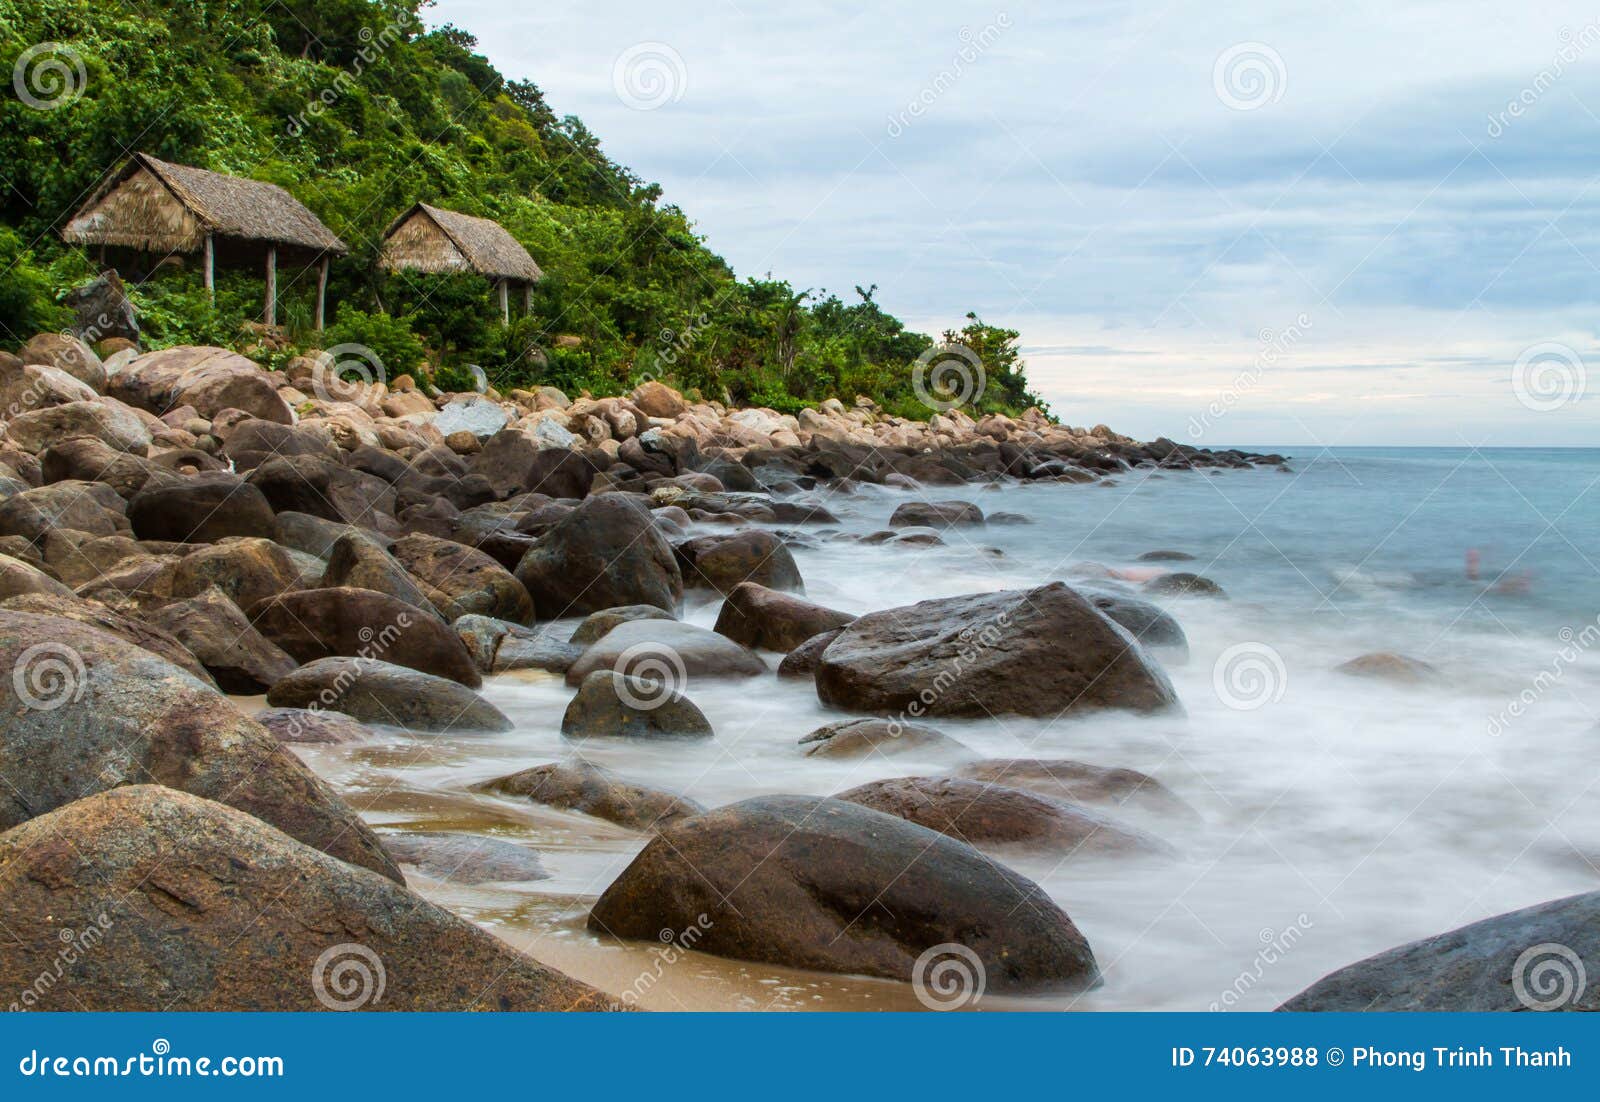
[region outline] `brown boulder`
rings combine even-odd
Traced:
[[[261,601],[247,609],[251,620],[262,634],[301,663],[337,656],[375,659],[453,680],[472,688],[480,686],[483,680],[462,640],[430,609],[426,610],[373,590],[339,587],[284,593]]]
[[[787,653],[819,634],[841,628],[854,621],[854,616],[833,610],[752,582],[744,582],[734,587],[720,609],[714,630],[748,647]]]
[[[230,472],[212,471],[144,488],[128,502],[128,517],[138,538],[187,543],[212,543],[231,537],[272,538],[275,528],[273,509],[259,490]]]
[[[214,586],[193,597],[174,601],[146,614],[149,621],[170,634],[200,660],[222,691],[233,694],[254,695],[266,692],[274,683],[294,670],[297,665],[294,659],[270,642],[256,630],[235,603]]]
[[[677,545],[674,549],[686,586],[711,588],[727,595],[743,583],[754,583],[773,590],[804,593],[804,587],[798,567],[786,545],[773,533],[759,529],[751,529],[731,535],[698,537]]]
[[[453,621],[462,615],[475,614],[520,624],[532,623],[534,615],[533,602],[523,584],[487,554],[457,542],[414,532],[395,541],[392,552],[396,560],[423,585],[434,605],[447,620]]]
[[[535,767],[477,785],[480,790],[503,795],[525,797],[536,803],[595,816],[629,829],[649,831],[701,812],[705,809],[693,800],[624,780],[608,770],[582,761],[571,764],[548,764]]]

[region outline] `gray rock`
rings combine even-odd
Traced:
[[[495,707],[460,683],[377,660],[345,657],[332,657],[310,662],[277,682],[267,694],[267,703],[275,707],[318,708],[341,712],[364,722],[427,732],[486,730],[509,731],[513,723]]]
[[[803,752],[807,757],[857,758],[875,754],[892,755],[911,751],[968,758],[972,753],[966,746],[933,728],[915,724],[879,719],[854,719],[835,722],[816,729],[798,740]]]
[[[470,885],[498,882],[523,882],[543,880],[550,877],[536,851],[504,840],[478,835],[448,832],[395,832],[382,835],[386,849],[400,863],[414,867],[432,879]]]
[[[652,605],[627,605],[595,612],[588,615],[571,636],[570,643],[579,646],[586,646],[595,642],[619,624],[635,620],[671,620],[675,618],[671,613]]]
[[[281,743],[338,745],[370,741],[375,735],[364,724],[339,712],[304,708],[269,708],[254,715],[255,720]]]
[[[507,413],[499,404],[482,395],[471,395],[454,398],[441,409],[434,420],[434,426],[444,437],[459,431],[466,431],[480,439],[487,439],[505,428],[509,420]]]
[[[607,670],[598,670],[585,677],[563,715],[561,731],[567,738],[618,737],[645,739],[695,739],[713,737],[711,725],[699,708],[678,692],[669,678],[648,679],[627,676]]]
[[[679,689],[696,677],[752,677],[767,672],[766,664],[752,651],[712,631],[676,621],[636,620],[619,624],[584,651],[566,672],[568,685],[575,685],[596,670],[614,670],[635,677],[650,669],[669,678]]]
[[[514,573],[531,595],[539,618],[553,619],[631,604],[649,604],[673,612],[682,598],[683,579],[670,546],[652,524],[648,509],[621,494],[608,494],[586,499],[569,515],[563,518],[526,553]]]

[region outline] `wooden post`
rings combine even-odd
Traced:
[[[508,325],[510,320],[509,303],[509,279],[500,279],[498,286],[499,300],[503,318],[503,323]]]
[[[265,314],[265,324],[270,327],[275,326],[276,322],[276,245],[269,245],[267,252],[266,271]]]
[[[215,297],[214,268],[214,244],[213,235],[209,232],[205,235],[204,244],[204,266],[203,271],[204,285],[209,299],[214,305]]]
[[[524,314],[525,317],[531,314],[531,309],[533,293],[533,284],[530,282],[524,282],[523,302]]]
[[[325,296],[329,270],[329,257],[324,253],[319,262],[316,308],[315,313],[315,329],[320,332],[324,329],[325,311]]]

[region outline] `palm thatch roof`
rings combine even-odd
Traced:
[[[63,229],[63,238],[71,243],[121,246],[161,252],[193,252],[201,248],[207,235],[302,248],[342,255],[348,251],[344,243],[287,191],[277,185],[168,162],[138,152],[109,176]]]
[[[498,222],[418,203],[390,224],[384,238],[384,262],[391,270],[410,269],[435,273],[469,270],[489,278],[537,282],[544,274],[525,248]]]

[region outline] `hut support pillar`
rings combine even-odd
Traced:
[[[265,324],[270,327],[275,326],[276,322],[276,259],[277,251],[275,246],[269,246],[267,250],[266,265],[265,316]]]
[[[316,330],[320,332],[324,329],[325,313],[325,298],[329,269],[329,260],[325,253],[319,260],[317,294],[314,325]]]
[[[214,242],[213,235],[209,232],[205,235],[204,244],[204,251],[203,270],[204,286],[208,296],[208,300],[214,304],[215,300],[214,259]]]
[[[498,282],[499,300],[504,324],[508,325],[510,320],[509,297],[509,280],[503,279]]]
[[[524,316],[528,316],[531,312],[533,292],[533,285],[530,281],[523,285],[523,304]]]

